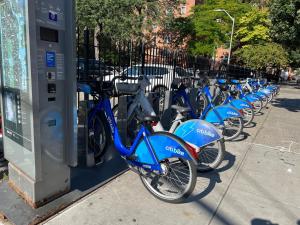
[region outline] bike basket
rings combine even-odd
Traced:
[[[140,86],[138,85],[140,84],[130,83],[117,83],[116,85],[116,89],[119,94],[127,94],[131,95],[132,94],[136,94],[138,91]]]

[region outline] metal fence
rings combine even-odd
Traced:
[[[147,91],[151,91],[158,87],[163,86],[169,89],[173,79],[179,76],[195,76],[195,74],[208,74],[210,70],[210,60],[207,58],[199,56],[192,56],[183,50],[174,50],[159,47],[139,42],[120,42],[109,40],[104,38],[99,40],[94,45],[93,33],[86,29],[81,34],[78,30],[77,37],[77,51],[78,55],[77,62],[77,77],[78,81],[83,81],[87,82],[96,80],[101,81],[110,81],[116,76],[122,76],[137,77],[143,74],[152,76],[151,83]]]
[[[240,79],[251,77],[263,76],[269,79],[275,77],[267,73],[260,73],[252,69],[234,65],[222,65],[217,68],[213,65],[211,59],[201,56],[192,56],[187,51],[180,49],[169,49],[155,46],[155,45],[138,42],[119,42],[105,37],[101,37],[94,41],[94,32],[87,29],[81,32],[78,28],[77,33],[77,77],[78,81],[110,81],[116,76],[122,76],[137,77],[141,75],[150,75],[155,79],[151,79],[151,84],[146,91],[155,91],[157,88],[162,87],[169,89],[174,78],[182,76],[200,76],[205,74],[213,77],[219,75],[220,77]],[[127,81],[130,82],[138,82],[136,81]]]

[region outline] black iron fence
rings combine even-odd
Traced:
[[[174,78],[182,76],[195,76],[208,75],[213,77],[217,75],[221,77],[229,77],[239,79],[261,76],[268,78],[274,78],[272,74],[263,73],[247,68],[239,66],[222,64],[217,68],[209,58],[201,56],[193,56],[184,50],[178,49],[169,49],[156,46],[152,44],[147,44],[139,42],[119,42],[103,37],[94,38],[94,32],[87,29],[83,31],[78,30],[77,35],[77,77],[78,81],[111,81],[114,77],[119,76],[137,77],[143,74],[152,76],[151,83],[147,91],[152,91],[162,87],[168,90]]]
[[[103,81],[110,81],[116,76],[120,76],[137,77],[143,74],[152,76],[151,83],[147,90],[154,90],[157,88],[162,86],[169,89],[173,79],[179,76],[195,76],[196,74],[208,74],[210,70],[210,60],[207,58],[199,56],[192,56],[185,51],[181,50],[174,50],[159,47],[139,42],[119,42],[106,39],[102,39],[95,41],[91,32],[86,29],[82,33],[78,32],[77,53],[78,51],[77,74],[78,81],[92,81],[96,80]]]

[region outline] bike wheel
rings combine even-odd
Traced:
[[[196,101],[197,107],[195,109],[196,112],[195,112],[198,117],[200,117],[200,116],[205,108],[208,106],[208,100],[206,96],[204,95],[206,94],[200,94],[202,95],[198,95]]]
[[[94,152],[94,157],[96,158],[101,156],[104,154],[105,150],[111,143],[111,133],[109,129],[110,129],[108,125],[105,121],[106,121],[105,116],[101,113],[97,113],[92,120],[91,125],[92,126],[88,126],[88,148]]]
[[[227,96],[226,92],[222,91],[220,88],[217,90],[215,90],[213,101],[214,105],[218,106],[219,105],[223,105],[225,103]]]
[[[246,108],[242,110],[243,112],[244,117],[243,115],[243,117],[244,127],[248,127],[246,126],[250,125],[254,118],[254,110],[251,108]]]
[[[263,107],[263,103],[262,100],[259,100],[252,103],[252,104],[254,108],[254,114],[256,115],[260,113]]]
[[[263,108],[267,107],[268,103],[268,97],[264,97],[262,98]]]
[[[223,134],[225,141],[230,141],[235,139],[242,133],[243,127],[243,119],[239,117],[232,117],[234,118],[229,118],[224,121]]]
[[[224,158],[225,152],[225,145],[224,140],[219,140],[215,142],[207,145],[207,146],[202,147],[198,153],[199,160],[198,161],[197,170],[200,172],[206,172],[217,168],[222,162]]]
[[[195,187],[197,176],[196,165],[192,160],[188,160],[184,158],[169,158],[160,162],[161,165],[165,172],[164,174],[159,174],[153,171],[147,171],[143,169],[140,169],[140,177],[142,182],[145,187],[152,195],[161,200],[166,202],[173,203],[178,203],[182,202],[191,194]],[[185,146],[183,142],[179,139],[174,136],[175,135],[163,134],[169,136],[177,141],[181,143],[182,146]]]
[[[165,96],[165,92],[169,89],[166,86],[162,85],[156,85],[158,86],[154,87],[152,91],[158,93],[159,93],[159,115],[161,115],[164,110]]]

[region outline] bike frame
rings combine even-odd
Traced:
[[[194,119],[199,119],[204,120],[205,118],[205,117],[210,110],[214,108],[214,104],[212,102],[212,97],[209,90],[209,87],[205,86],[203,89],[199,88],[198,91],[198,96],[200,96],[203,92],[206,97],[207,97],[208,101],[208,105],[204,108],[199,118],[197,116],[195,113],[195,112],[189,98],[185,90],[182,89],[177,91],[173,98],[173,102],[174,101],[178,98],[183,98],[184,100],[184,104],[189,107],[190,107],[191,111],[190,112],[190,116]],[[221,117],[217,114],[220,120],[220,125],[224,125],[224,123]]]
[[[148,137],[150,133],[142,124],[141,128],[138,133],[136,138],[134,140],[133,144],[130,148],[126,148],[123,144],[119,135],[119,134],[116,122],[112,111],[110,100],[108,98],[104,98],[99,101],[99,102],[92,110],[91,114],[89,115],[88,122],[90,127],[92,124],[93,119],[97,114],[99,112],[104,111],[107,121],[109,124],[112,136],[113,136],[115,146],[121,155],[125,157],[128,157],[134,154],[135,150],[140,142],[141,141],[142,137],[145,142],[148,150],[155,164],[151,165],[150,164],[151,170],[156,170],[160,172],[162,172],[162,168],[161,167],[158,159],[149,141]],[[145,166],[149,169],[149,165],[145,165],[138,162],[131,160],[130,161],[131,163],[136,166],[145,168]]]

